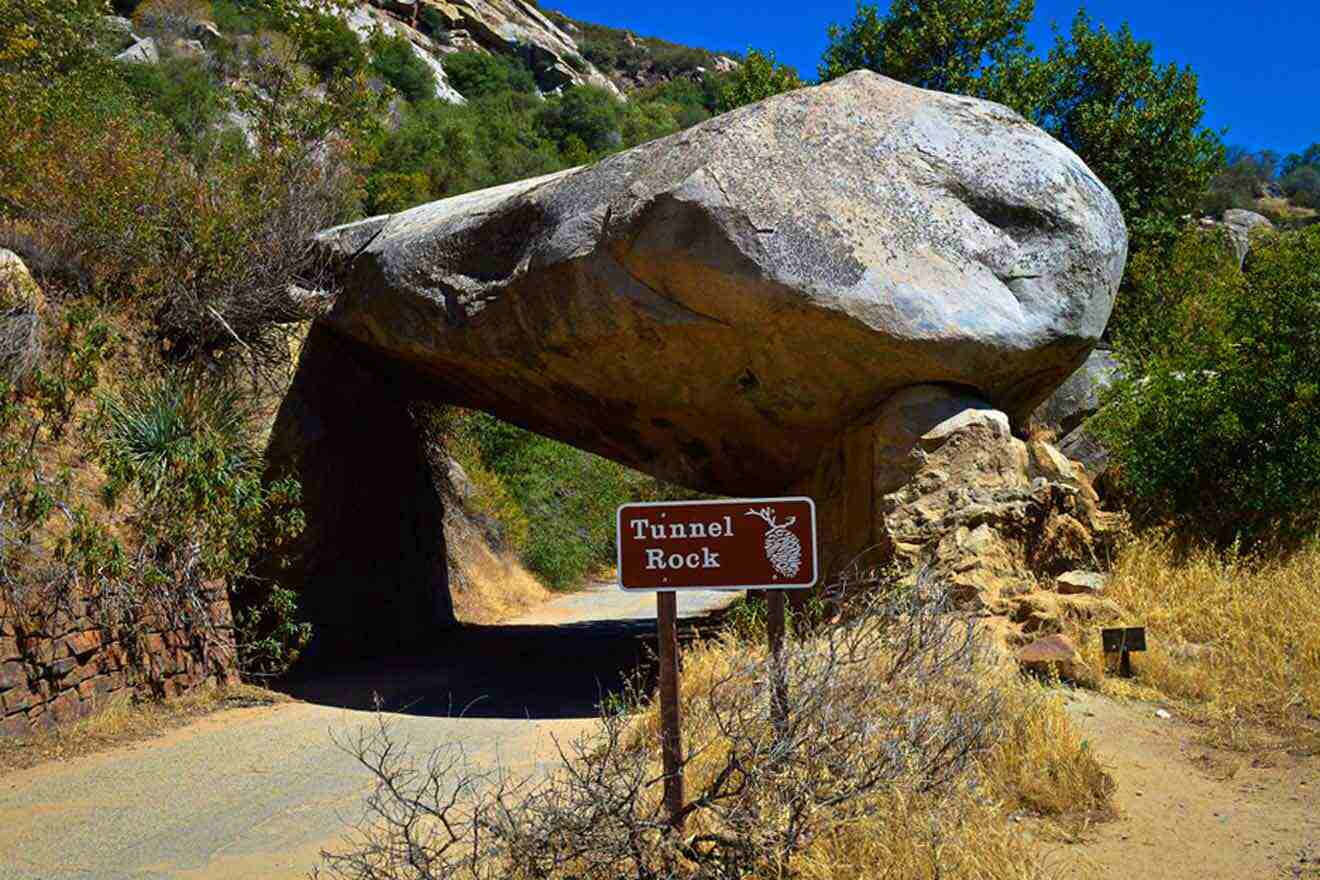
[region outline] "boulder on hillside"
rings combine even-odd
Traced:
[[[723,494],[773,493],[810,473],[829,444],[903,388],[927,382],[963,388],[1018,423],[1083,363],[1105,326],[1124,264],[1128,236],[1112,195],[1072,152],[1015,113],[996,104],[911,87],[866,71],[823,85],[778,96],[585,167],[476,192],[327,231],[319,241],[336,262],[343,292],[324,324],[424,395],[472,407],[679,483]]]
[[[1112,352],[1098,349],[1090,353],[1084,364],[1067,379],[1033,414],[1033,419],[1038,425],[1054,430],[1058,436],[1067,435],[1100,409],[1102,395],[1114,382],[1119,372],[1119,362]]]
[[[1228,209],[1223,212],[1221,219],[1203,218],[1200,222],[1202,227],[1209,229],[1222,228],[1227,234],[1239,266],[1243,266],[1251,247],[1252,237],[1262,231],[1274,230],[1275,226],[1269,219],[1255,212],[1243,209]]]
[[[155,38],[147,37],[136,42],[132,46],[115,56],[115,60],[120,62],[154,64],[159,62],[159,51]]]
[[[1272,222],[1262,215],[1252,211],[1240,209],[1229,209],[1224,212],[1222,220],[1232,239],[1238,259],[1239,265],[1243,264],[1250,249],[1252,235],[1258,231],[1273,230],[1274,226]]]
[[[36,365],[42,352],[41,333],[41,315],[44,305],[44,295],[23,260],[10,250],[0,248],[0,376],[10,382],[15,382],[27,375]]]

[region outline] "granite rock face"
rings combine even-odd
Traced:
[[[1070,433],[1101,408],[1103,393],[1112,385],[1119,374],[1119,362],[1111,351],[1095,350],[1088,357],[1084,364],[1065,381],[1035,412],[1034,419],[1038,424],[1053,429],[1061,437]]]
[[[429,397],[475,408],[679,483],[712,492],[746,494],[781,490],[809,474],[825,449],[851,426],[870,422],[885,400],[907,387],[930,382],[963,389],[1018,424],[1085,360],[1108,319],[1126,255],[1127,234],[1115,199],[1074,154],[1013,112],[991,103],[914,88],[861,71],[823,86],[784,94],[585,167],[469,194],[328,231],[320,243],[337,264],[342,290],[324,326]]]

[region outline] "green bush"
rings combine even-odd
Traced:
[[[407,38],[401,35],[387,36],[377,32],[367,44],[371,55],[370,68],[398,91],[408,100],[414,102],[431,99],[436,96],[436,85],[433,73],[423,60],[418,57]]]
[[[1265,236],[1256,241],[1244,273],[1225,255],[1225,243],[1198,231],[1190,231],[1164,256],[1141,256],[1132,265],[1132,290],[1144,299],[1145,322],[1124,327],[1116,338],[1127,378],[1116,386],[1114,399],[1097,422],[1119,466],[1120,480],[1140,520],[1174,522],[1222,541],[1286,537],[1315,526],[1320,510],[1320,335],[1320,227]]]
[[[793,68],[776,62],[774,53],[765,54],[753,49],[748,51],[742,65],[723,80],[719,101],[719,111],[723,112],[791,90],[799,88],[804,85]]]
[[[191,58],[168,58],[155,65],[146,64],[124,65],[119,73],[140,102],[168,120],[187,148],[193,148],[221,117],[228,105],[225,91],[202,62]]]
[[[297,32],[301,60],[308,65],[327,81],[337,78],[350,77],[361,71],[366,66],[367,54],[359,38],[342,18],[329,14],[308,15],[304,27]]]
[[[545,105],[537,115],[537,123],[546,136],[561,146],[567,144],[570,137],[576,137],[594,153],[606,152],[619,147],[623,143],[620,123],[623,112],[622,103],[604,89],[596,86],[577,85],[566,88],[560,95],[547,98]]]
[[[103,397],[101,405],[103,432],[100,461],[108,476],[103,492],[111,507],[125,507],[140,541],[138,578],[150,583],[170,584],[170,595],[178,600],[197,595],[207,581],[225,579],[233,592],[261,593],[241,597],[247,611],[238,617],[241,660],[244,670],[265,674],[283,672],[295,659],[310,636],[310,626],[296,622],[296,605],[289,590],[250,577],[258,557],[274,553],[302,529],[299,486],[291,481],[263,485],[261,452],[252,445],[255,414],[245,396],[213,375],[182,380],[177,374],[133,383],[120,393]]]
[[[476,52],[457,52],[446,56],[442,62],[451,86],[466,98],[473,99],[511,92],[533,95],[537,90],[535,79],[530,69],[517,60],[505,56]]]
[[[1280,185],[1293,203],[1303,207],[1320,209],[1320,165],[1298,165],[1281,179]]]

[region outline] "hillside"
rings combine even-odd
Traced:
[[[638,36],[629,31],[602,25],[575,20],[558,11],[546,11],[547,16],[575,39],[584,58],[610,77],[625,92],[651,87],[681,78],[698,81],[707,73],[725,73],[735,68],[739,61],[730,53],[718,53],[702,48],[685,46],[655,37]]]

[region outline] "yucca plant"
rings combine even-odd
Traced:
[[[244,398],[228,384],[176,377],[165,377],[151,380],[101,401],[107,430],[103,446],[104,458],[112,478],[108,485],[114,499],[129,485],[135,485],[145,498],[152,499],[159,495],[173,476],[183,476],[192,465],[204,465],[209,471],[208,477],[219,485],[238,481],[256,466],[256,456],[246,435],[249,412]]]

